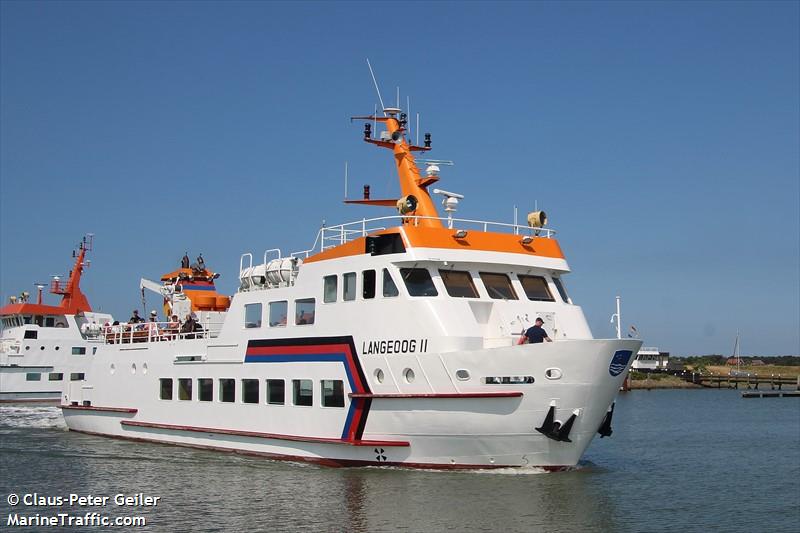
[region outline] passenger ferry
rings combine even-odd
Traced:
[[[88,234],[79,245],[72,270],[66,283],[57,276],[50,281],[50,293],[61,296],[60,306],[43,304],[43,284],[38,285],[38,295],[36,303],[30,301],[30,294],[26,292],[9,298],[9,303],[0,309],[0,321],[2,325],[0,336],[0,402],[42,401],[60,403],[64,381],[82,382],[88,362],[98,348],[98,344],[90,341],[99,337],[103,325],[112,321],[111,314],[93,312],[87,299],[80,289],[80,282],[83,271],[89,263],[85,256],[92,246],[92,236]]]
[[[135,342],[103,337],[86,383],[68,383],[61,406],[69,429],[90,434],[227,451],[334,466],[391,465],[441,469],[537,466],[550,470],[575,466],[596,433],[610,435],[614,398],[641,344],[638,340],[594,339],[580,307],[569,297],[562,279],[570,269],[543,211],[529,214],[527,226],[453,218],[461,195],[430,187],[438,181],[442,161],[427,160],[423,175],[412,154],[430,150],[430,135],[426,133],[424,146],[409,144],[406,115],[399,108],[387,108],[382,115],[353,117],[365,121],[365,142],[391,151],[400,181],[401,198],[371,199],[366,188],[364,198],[349,203],[396,207],[397,215],[320,228],[313,249],[287,255],[276,249],[240,257],[240,287],[218,323],[201,317],[202,329],[177,332],[164,323]],[[551,342],[518,345],[521,333],[541,317]],[[439,217],[432,194],[440,195],[447,217]],[[385,129],[376,139],[371,128],[380,122]]]

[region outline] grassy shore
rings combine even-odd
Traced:
[[[665,389],[689,389],[700,388],[702,386],[688,382],[677,376],[666,374],[648,374],[633,372],[629,381],[629,389],[634,390]]]
[[[741,372],[763,377],[774,376],[790,377],[797,378],[800,374],[800,366],[788,366],[770,365],[746,366],[742,365],[740,369]],[[736,366],[719,365],[706,366],[706,374],[708,372],[719,375],[729,375],[731,371],[737,371]]]

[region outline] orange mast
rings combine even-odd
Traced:
[[[85,265],[84,260],[87,250],[91,250],[92,239],[90,234],[89,241],[85,236],[79,247],[79,253],[77,254],[75,263],[67,281],[66,286],[62,285],[60,280],[55,279],[51,281],[50,293],[62,295],[62,300],[60,306],[65,314],[77,314],[84,311],[92,311],[91,307],[86,297],[82,292],[80,288],[80,280]]]
[[[351,117],[355,119],[365,119],[383,123],[388,134],[386,138],[376,139],[371,138],[371,125],[366,123],[364,133],[364,140],[369,143],[393,150],[396,164],[402,197],[398,200],[371,200],[367,197],[363,200],[349,200],[345,203],[388,206],[396,204],[402,214],[433,218],[416,219],[414,225],[432,228],[443,228],[442,222],[438,218],[438,213],[427,187],[436,182],[438,178],[434,176],[422,177],[416,164],[412,151],[430,151],[430,135],[426,134],[425,147],[412,145],[407,142],[405,137],[406,127],[406,115],[396,108],[387,108],[383,111],[387,116],[382,117],[372,116]],[[404,224],[409,224],[412,220],[404,220]]]

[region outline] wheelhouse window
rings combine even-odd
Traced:
[[[367,270],[362,272],[362,297],[365,299],[371,299],[375,297],[376,289],[376,274],[375,270]]]
[[[498,273],[490,273],[482,272],[479,274],[490,297],[494,299],[513,300],[517,300],[518,298],[509,278],[506,274]]]
[[[244,327],[247,328],[260,328],[262,324],[262,303],[251,303],[244,306],[245,310]]]
[[[323,278],[324,285],[323,296],[323,303],[331,303],[336,301],[337,297],[337,275],[330,275]]]
[[[454,297],[473,298],[477,298],[478,295],[470,273],[466,271],[438,270],[449,296]]]
[[[277,301],[269,303],[269,327],[285,327],[287,323],[288,307],[288,301]]]
[[[219,381],[219,393],[221,402],[231,403],[235,402],[235,379],[225,378],[220,378]]]
[[[192,400],[192,379],[188,378],[178,378],[178,400]]]
[[[313,406],[313,386],[311,380],[293,380],[293,404],[297,406]]]
[[[160,378],[160,400],[173,400],[173,382],[172,378]]]
[[[55,325],[55,317],[49,316],[47,317],[45,317],[45,327],[54,327]]]
[[[356,296],[356,274],[357,273],[353,272],[343,274],[343,301],[350,301],[355,300]]]
[[[562,282],[559,277],[552,277],[553,281],[562,299],[566,303],[571,303],[569,299],[565,288]]]
[[[295,301],[295,325],[305,325],[314,324],[315,318],[315,299],[311,298],[309,299],[301,299]]]
[[[399,293],[398,289],[392,278],[391,274],[389,273],[388,269],[384,268],[383,271],[383,297],[397,297]]]
[[[428,270],[424,268],[400,268],[402,278],[406,285],[408,291],[411,296],[437,296],[438,292],[435,287],[432,279]]]
[[[325,407],[344,407],[344,389],[342,380],[321,380],[322,404]]]
[[[540,276],[518,275],[518,276],[526,295],[529,300],[538,301],[555,301],[549,289],[546,279]]]
[[[200,378],[197,380],[198,388],[198,401],[208,402],[213,401],[213,379],[209,378]]]
[[[259,403],[259,379],[242,379],[242,399],[243,403],[252,403],[254,404]]]
[[[266,379],[267,387],[267,404],[282,405],[285,403],[285,382],[281,379]]]

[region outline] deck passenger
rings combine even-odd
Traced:
[[[548,336],[546,332],[542,327],[544,323],[542,319],[537,317],[535,321],[535,325],[528,329],[521,340],[521,344],[525,344],[529,343],[533,344],[545,342],[552,342],[552,339]]]
[[[133,324],[141,323],[145,320],[139,316],[138,312],[139,311],[135,309],[133,312],[132,316],[128,321],[128,323]]]

